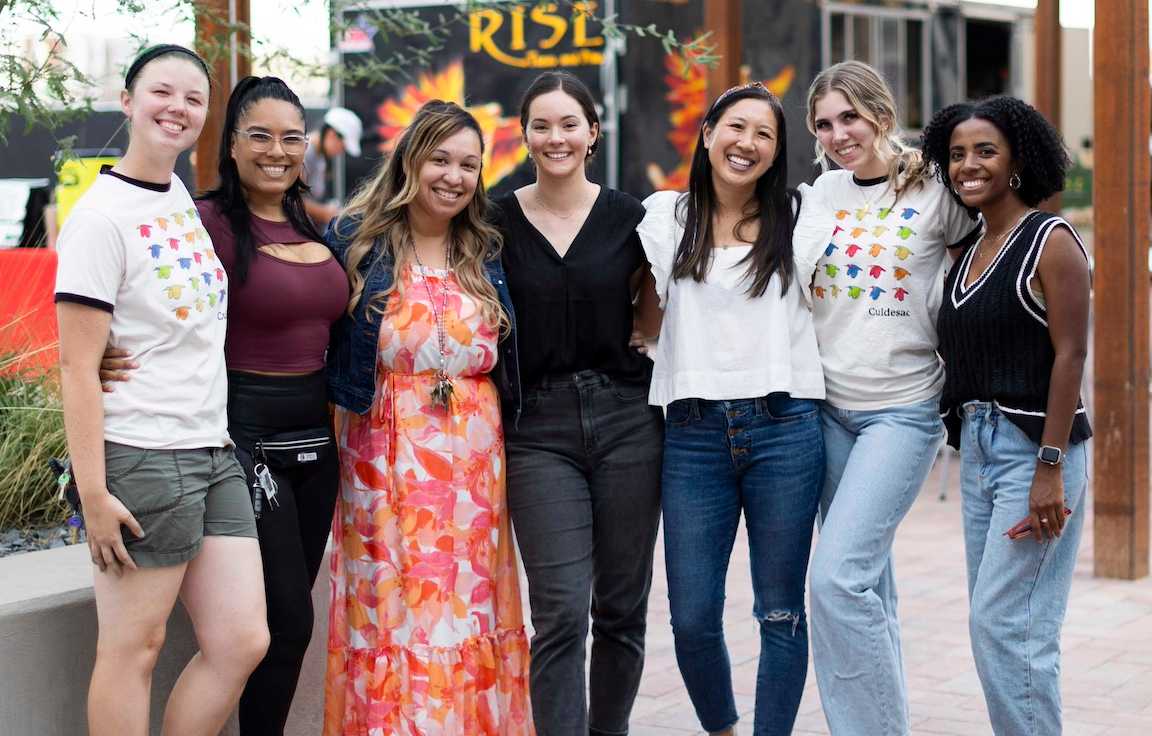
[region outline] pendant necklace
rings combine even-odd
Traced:
[[[437,331],[439,358],[439,367],[436,373],[436,382],[431,392],[431,406],[448,410],[454,389],[453,385],[446,371],[446,341],[444,323],[447,314],[448,302],[448,276],[444,278],[440,309],[437,310],[436,302],[430,285],[427,270],[419,256],[414,240],[410,240],[415,259],[421,270],[422,279],[428,296],[435,321]],[[450,258],[450,249],[451,237],[445,240],[445,262],[449,277],[452,270]]]

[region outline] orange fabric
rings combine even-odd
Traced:
[[[11,373],[25,370],[44,371],[55,365],[57,360],[58,331],[53,299],[57,258],[55,250],[18,248],[0,250],[0,366],[4,365],[8,357],[23,356],[8,368]]]
[[[435,278],[433,291],[449,290],[443,302],[446,345],[452,356],[446,367],[454,389],[449,410],[429,405],[438,357],[436,321],[424,285],[405,273],[398,304],[381,324],[376,403],[365,416],[337,409],[337,431],[341,461],[341,493],[333,526],[330,609],[324,735],[329,736],[531,736],[533,732],[528,690],[529,647],[523,624],[515,554],[505,499],[504,449],[498,395],[487,373],[495,365],[497,332],[481,322],[474,301],[460,293],[454,279]]]

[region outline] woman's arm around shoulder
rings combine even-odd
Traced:
[[[806,300],[810,303],[811,299],[809,292],[818,263],[834,237],[835,225],[834,210],[827,205],[821,193],[820,178],[813,187],[803,183],[797,188],[796,195],[800,201],[799,211],[793,232],[793,255],[797,282],[801,285]]]
[[[330,221],[324,233],[324,241],[331,250],[338,261],[342,266],[346,265],[346,253],[354,240],[359,227],[359,218],[345,214],[341,214]]]
[[[653,283],[660,307],[664,305],[677,249],[682,232],[677,220],[677,209],[683,195],[677,191],[657,191],[645,199],[643,203],[645,214],[636,229],[652,271],[649,281]]]

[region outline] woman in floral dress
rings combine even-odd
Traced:
[[[523,626],[513,544],[505,504],[504,447],[497,390],[489,373],[497,368],[498,340],[513,330],[507,288],[497,254],[498,236],[483,220],[487,201],[480,177],[483,148],[479,127],[471,115],[454,104],[435,101],[424,106],[380,170],[330,228],[326,239],[350,276],[352,292],[348,313],[334,330],[329,359],[330,390],[334,401],[342,470],[341,493],[333,526],[332,585],[324,734],[384,736],[514,736],[533,733],[527,693],[528,647]],[[510,378],[501,363],[496,380]]]

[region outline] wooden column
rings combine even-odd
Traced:
[[[740,69],[742,61],[741,4],[740,0],[705,0],[705,29],[712,31],[711,39],[716,48],[715,52],[720,58],[717,64],[708,68],[708,103],[729,88],[740,83]]]
[[[227,101],[233,87],[238,80],[250,74],[250,40],[247,33],[230,31],[236,23],[247,27],[250,21],[250,0],[198,0],[195,4],[195,48],[208,61],[213,74],[212,89],[207,118],[195,150],[195,187],[198,192],[215,186],[217,178],[217,161]]]
[[[1149,21],[1147,0],[1096,0],[1093,47],[1095,157],[1094,176],[1094,354],[1094,555],[1096,576],[1129,579],[1143,578],[1149,574],[1149,279],[1147,264],[1149,236]]]
[[[1037,0],[1034,18],[1035,36],[1035,82],[1036,86],[1035,107],[1062,131],[1062,95],[1062,37],[1059,8],[1061,0]],[[1057,212],[1061,209],[1061,194],[1057,193],[1042,204],[1040,208]]]

